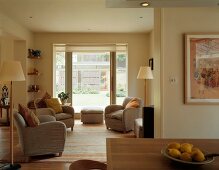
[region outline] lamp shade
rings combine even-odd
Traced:
[[[146,66],[141,66],[138,73],[137,78],[138,79],[153,79],[153,75],[150,67]]]
[[[19,61],[9,60],[8,61],[4,61],[1,68],[0,73],[0,81],[24,81],[25,79],[21,64]]]

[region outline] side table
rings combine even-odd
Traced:
[[[10,105],[1,105],[0,103],[0,117],[2,117],[2,109],[5,109],[6,110],[7,118],[7,125],[11,124],[10,123],[9,118],[9,113]]]

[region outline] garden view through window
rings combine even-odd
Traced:
[[[62,91],[71,93],[71,99],[67,102],[71,102],[76,112],[80,112],[83,107],[92,106],[96,106],[104,108],[110,104],[110,97],[112,85],[112,78],[111,74],[113,74],[111,69],[114,68],[115,69],[113,77],[116,77],[115,81],[115,85],[116,89],[114,93],[117,104],[122,104],[124,99],[127,95],[127,56],[126,52],[117,52],[115,56],[115,67],[111,67],[112,62],[111,61],[112,56],[110,52],[71,52],[70,55],[65,52],[57,51],[55,56],[56,62],[55,61],[56,67],[55,66],[56,71],[55,90],[56,96]],[[71,72],[71,80],[69,80],[69,76],[67,79],[67,72]],[[67,87],[67,83],[71,82],[71,88]],[[71,69],[68,69],[69,61],[71,62]],[[70,61],[67,57],[71,57]]]

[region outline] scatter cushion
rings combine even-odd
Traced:
[[[42,98],[37,104],[37,107],[40,108],[46,108],[47,106],[46,102],[44,101],[47,99],[51,99],[51,95],[50,94],[46,92]]]
[[[19,103],[18,111],[22,116],[24,119],[27,125],[27,126],[31,127],[35,127],[39,125],[40,123],[40,122],[36,115],[26,107],[20,104]]]
[[[138,108],[140,105],[139,100],[137,98],[133,98],[133,99],[129,101],[125,108]]]
[[[58,99],[59,98],[53,98],[49,99],[45,99],[45,100],[47,107],[52,108],[55,112],[56,113],[62,113],[63,111],[60,103]]]
[[[122,120],[123,116],[123,111],[125,110],[118,110],[109,114],[106,114],[106,118],[114,119],[121,120]]]

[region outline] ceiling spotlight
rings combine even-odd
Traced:
[[[143,7],[148,7],[149,5],[149,3],[147,2],[143,2],[139,4]]]

